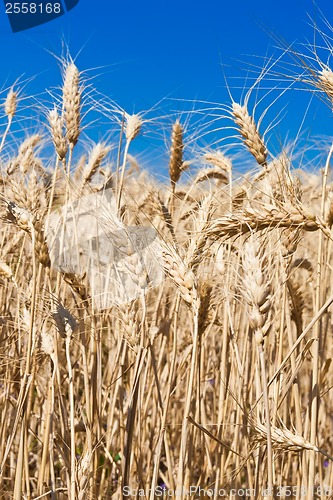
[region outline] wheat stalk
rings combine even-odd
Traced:
[[[242,294],[246,301],[248,306],[247,316],[249,320],[249,324],[254,333],[255,342],[258,349],[259,364],[261,369],[261,381],[264,398],[267,444],[268,491],[273,492],[273,462],[272,439],[270,420],[270,413],[265,359],[264,342],[264,337],[270,325],[267,321],[269,312],[272,306],[271,293],[271,284],[264,270],[267,266],[267,258],[264,254],[258,238],[254,235],[251,235],[244,245],[242,253],[243,280],[241,286]]]
[[[141,130],[143,123],[142,119],[138,114],[130,115],[125,112],[124,115],[124,122],[126,142],[124,151],[122,167],[120,173],[120,180],[118,179],[119,175],[119,162],[117,168],[117,189],[118,193],[117,202],[117,207],[118,213],[120,210],[121,200],[123,188],[124,180],[126,165],[128,157],[128,153],[131,142],[137,137]]]

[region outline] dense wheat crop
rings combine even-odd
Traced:
[[[226,103],[225,111],[240,148],[257,164],[252,173],[235,175],[231,155],[218,148],[200,151],[201,166],[192,176],[187,149],[186,125],[180,116],[163,124],[169,138],[169,180],[162,184],[137,167],[130,153],[132,143],[150,124],[142,114],[130,115],[111,103],[109,111],[118,125],[116,142],[91,144],[82,135],[85,124],[84,105],[93,94],[76,64],[70,59],[63,64],[63,87],[43,114],[45,121],[39,134],[16,135],[15,120],[22,121],[20,88],[12,87],[3,100],[1,154],[0,339],[0,498],[113,499],[160,496],[163,488],[168,497],[255,498],[333,496],[332,304],[333,300],[332,246],[333,194],[330,163],[332,150],[328,147],[317,175],[293,169],[293,157],[286,149],[273,156],[266,142],[264,131],[251,106],[251,90],[243,101]],[[317,59],[292,55],[301,66],[302,81],[332,107],[333,75],[331,68]],[[105,114],[107,100],[100,105]]]

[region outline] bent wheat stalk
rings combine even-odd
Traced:
[[[5,112],[7,116],[7,125],[0,144],[0,152],[1,152],[4,146],[6,139],[7,136],[11,126],[13,118],[16,112],[17,104],[17,92],[15,92],[13,88],[11,88],[8,93],[6,99],[4,103]]]
[[[123,158],[123,161],[120,174],[120,178],[119,183],[117,177],[117,186],[118,190],[117,197],[117,209],[119,213],[120,208],[123,188],[125,172],[128,155],[129,148],[132,141],[137,137],[141,130],[143,122],[142,118],[137,114],[130,115],[125,112],[124,115],[124,127],[126,140]]]

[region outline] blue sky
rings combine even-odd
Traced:
[[[228,104],[230,100],[226,87],[226,80],[235,100],[239,100],[250,75],[258,74],[267,56],[277,57],[282,52],[276,48],[277,42],[268,33],[273,32],[279,38],[285,38],[289,43],[313,41],[313,29],[309,18],[320,17],[318,9],[311,0],[235,0],[177,1],[173,0],[143,1],[80,0],[78,5],[65,15],[47,24],[23,32],[12,34],[1,3],[0,24],[0,38],[3,48],[1,60],[1,88],[11,85],[18,77],[22,81],[26,78],[35,77],[24,90],[26,95],[39,93],[61,84],[57,63],[52,54],[61,55],[63,40],[67,44],[80,70],[92,69],[87,74],[93,78],[94,87],[114,100],[129,113],[147,110],[167,96],[175,100],[158,106],[157,114],[163,115],[167,110],[192,109],[194,100]],[[301,124],[310,96],[308,92],[290,91],[271,108],[274,116],[284,107],[281,123],[275,128],[275,145],[295,136]],[[304,135],[327,136],[331,133],[332,125],[329,108],[315,99],[302,129]],[[317,5],[332,23],[333,11],[330,0],[318,0]],[[98,141],[107,131],[107,124],[104,119],[102,124],[93,127],[92,136]],[[261,111],[277,96],[273,92],[263,103]],[[209,146],[217,136],[207,136],[206,141]],[[192,115],[193,132],[197,115]],[[272,82],[267,81],[266,88],[272,87]],[[269,124],[269,117],[263,124],[263,128]],[[197,103],[196,108],[205,107]],[[137,142],[144,149],[144,143]]]

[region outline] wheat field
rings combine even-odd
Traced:
[[[143,114],[130,115],[113,104],[110,109],[116,119],[118,139],[115,144],[87,142],[82,136],[85,125],[83,102],[92,92],[84,83],[85,75],[70,58],[63,61],[63,84],[55,101],[43,110],[41,132],[16,136],[15,121],[20,122],[24,100],[17,84],[7,90],[2,107],[1,167],[0,334],[0,497],[6,499],[51,499],[194,498],[333,498],[332,302],[332,257],[333,191],[330,166],[333,147],[328,145],[316,173],[293,168],[293,156],[287,148],[274,155],[269,151],[262,125],[249,101],[254,86],[242,101],[226,103],[226,115],[240,151],[254,162],[252,172],[235,174],[232,155],[213,147],[200,152],[201,167],[193,175],[187,155],[186,125],[180,116],[165,124],[169,151],[169,179],[160,183],[138,166],[130,148],[146,124]],[[294,57],[300,63],[303,82],[314,94],[328,103],[328,115],[333,103],[333,71],[317,58]]]

